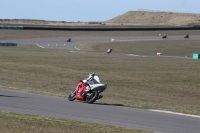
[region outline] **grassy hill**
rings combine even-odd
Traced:
[[[126,13],[106,21],[106,24],[112,24],[131,25],[162,25],[181,26],[186,26],[199,25],[200,23],[200,14],[191,14],[181,13],[163,12],[156,12],[138,11],[130,11]]]

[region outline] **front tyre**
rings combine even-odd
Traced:
[[[89,95],[87,94],[86,98],[86,102],[89,103],[93,103],[98,99],[99,95],[98,91],[92,91]]]
[[[73,93],[72,91],[68,97],[69,102],[70,101],[74,101],[76,98],[76,90],[73,91]]]

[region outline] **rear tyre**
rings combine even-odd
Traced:
[[[98,99],[99,95],[98,91],[92,91],[89,96],[88,94],[86,97],[86,102],[89,103],[93,103]]]
[[[68,97],[69,102],[70,101],[74,101],[76,98],[76,90],[73,91],[73,93],[72,91]]]

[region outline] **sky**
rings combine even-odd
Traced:
[[[200,14],[200,0],[0,0],[0,7],[1,11],[0,15],[0,19],[35,19],[55,21],[78,22],[78,21],[83,22],[91,22],[106,21],[113,18],[123,14],[129,11],[137,11],[140,9],[150,10],[163,11],[181,12],[196,13]]]

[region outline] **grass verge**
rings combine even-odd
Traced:
[[[192,57],[193,53],[199,53],[199,44],[200,40],[199,39],[193,40],[188,39],[184,40],[151,40],[145,41],[141,40],[137,41],[122,41],[112,42],[92,43],[82,44],[76,47],[84,51],[91,51],[106,52],[107,49],[111,47],[113,48],[113,53],[118,54],[130,54],[141,55],[154,56],[159,52],[166,56],[179,56],[183,57],[187,56],[188,57]]]

